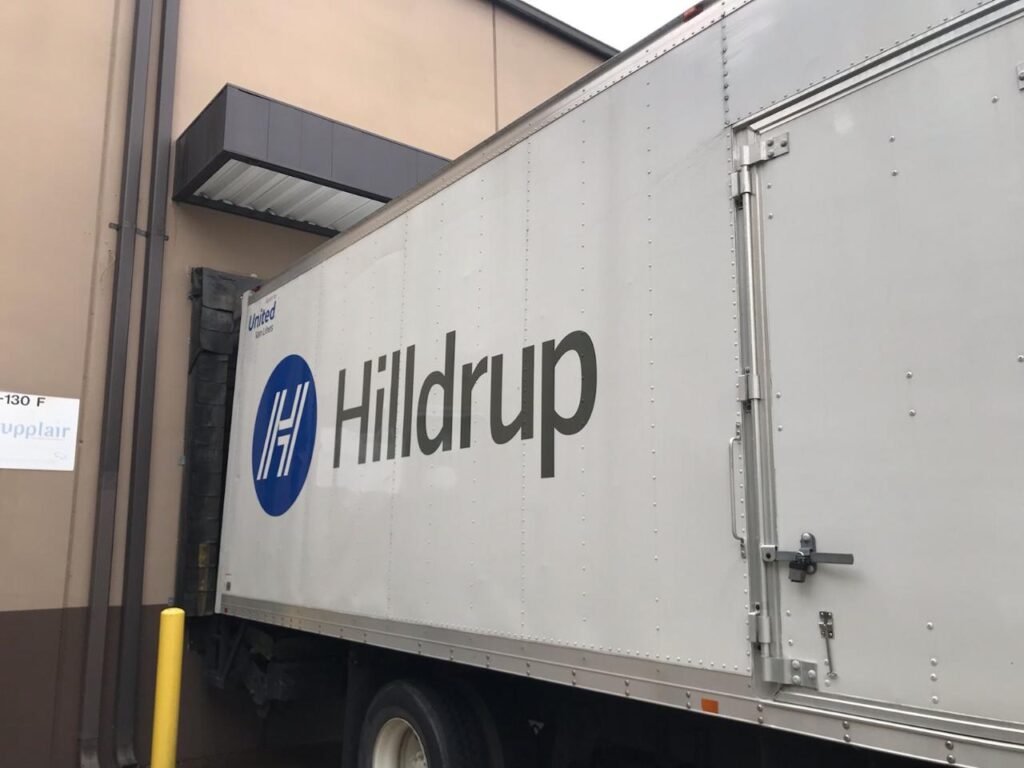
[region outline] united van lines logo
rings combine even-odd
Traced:
[[[274,327],[273,323],[276,313],[276,300],[269,306],[264,305],[261,309],[250,312],[247,324],[249,332],[255,332],[255,337],[259,338],[273,332]]]
[[[317,404],[316,391],[312,373],[306,361],[298,355],[289,355],[280,361],[271,374],[264,389],[257,411],[252,444],[252,470],[256,494],[265,512],[272,516],[281,516],[292,506],[302,490],[312,459],[316,432]]]

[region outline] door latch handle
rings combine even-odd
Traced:
[[[765,562],[780,561],[789,563],[789,580],[795,582],[805,582],[807,575],[815,573],[819,564],[854,565],[854,554],[818,552],[816,548],[816,538],[812,533],[806,532],[800,536],[800,548],[795,551],[787,551],[779,550],[773,545],[766,545],[761,548],[762,558]]]

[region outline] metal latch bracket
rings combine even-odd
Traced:
[[[770,682],[786,685],[791,685],[818,690],[818,662],[798,659],[789,659],[777,657],[764,658],[765,679]]]
[[[779,134],[765,138],[761,138],[756,144],[751,147],[751,153],[748,165],[763,163],[778,157],[789,153],[790,149],[790,141],[789,132]]]
[[[789,580],[795,582],[804,582],[807,576],[816,573],[818,564],[854,565],[854,555],[846,553],[832,553],[818,552],[816,546],[816,539],[813,533],[805,532],[800,536],[800,548],[796,551],[788,551],[778,550],[775,545],[762,545],[760,549],[762,558],[765,563],[776,561],[789,563]]]
[[[838,676],[835,670],[835,665],[832,656],[831,641],[835,638],[834,619],[832,611],[823,610],[819,612],[819,630],[821,637],[825,640],[826,656],[826,665],[828,669],[826,676],[829,679],[834,679]]]

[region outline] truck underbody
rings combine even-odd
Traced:
[[[220,688],[245,688],[264,718],[284,717],[289,721],[318,713],[290,743],[335,744],[321,759],[333,766],[340,755],[340,768],[361,768],[360,751],[373,748],[362,732],[375,696],[389,685],[409,686],[425,693],[425,700],[441,702],[461,713],[450,734],[440,730],[442,738],[460,740],[470,733],[475,766],[494,768],[725,768],[733,766],[756,768],[902,768],[926,763],[849,746],[849,740],[832,742],[638,701],[387,650],[348,641],[327,639],[240,619],[220,616],[196,620],[189,632],[196,652],[204,654],[209,683]]]

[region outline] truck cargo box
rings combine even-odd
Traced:
[[[245,298],[218,582],[218,610],[235,616],[937,761],[987,766],[1024,764],[1024,678],[1021,543],[1024,539],[1024,245],[1024,2],[888,2],[758,0],[718,3],[640,43]]]

